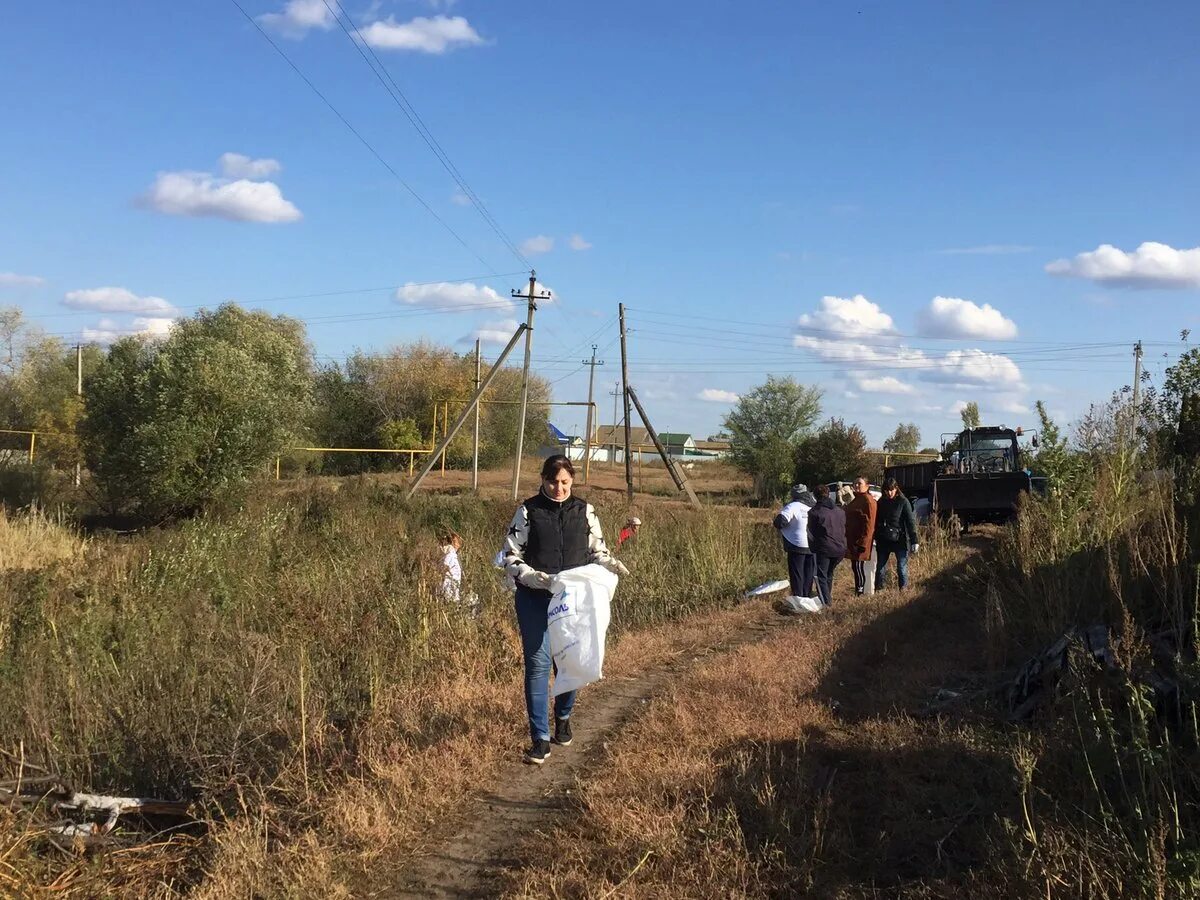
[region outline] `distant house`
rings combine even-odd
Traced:
[[[659,434],[660,440],[671,456],[684,456],[696,450],[696,444],[691,434],[663,432]]]
[[[615,446],[623,450],[625,441],[624,427],[620,425],[602,425],[597,427],[592,442],[594,446]],[[631,445],[635,448],[644,446],[653,449],[653,445],[645,428],[637,427],[630,427],[630,434]]]

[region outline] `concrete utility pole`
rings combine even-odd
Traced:
[[[624,304],[619,302],[619,312],[622,378],[624,398],[624,432],[626,489],[628,502],[632,503],[634,490],[631,453],[631,431],[628,369],[627,348],[627,336]]]
[[[583,364],[590,365],[588,402],[585,447],[584,474],[583,480],[585,484],[589,481],[592,450],[593,408],[593,397],[595,370],[596,366],[605,364],[603,360],[597,361],[596,356],[597,345],[592,343],[592,353],[590,361],[584,359]]]
[[[1142,368],[1143,348],[1142,343],[1139,339],[1134,347],[1135,365],[1133,388],[1133,405],[1130,441],[1136,440],[1138,427],[1140,420],[1140,409],[1141,389],[1140,385]]]
[[[520,415],[514,464],[511,498],[517,501],[519,494],[520,471],[523,451],[524,432],[528,398],[528,385],[531,356],[531,345],[534,313],[537,299],[549,299],[550,293],[544,290],[540,295],[536,293],[536,271],[531,269],[527,294],[521,294],[515,290],[510,293],[514,299],[525,299],[527,303],[527,319],[525,331],[525,342],[520,403]]]
[[[411,498],[437,462],[438,456],[443,453],[477,405],[479,400],[502,368],[503,364],[521,336],[527,329],[526,325],[520,324],[490,370],[453,424],[447,428],[440,445],[433,449],[421,471],[416,477],[409,489],[407,497]]]
[[[77,396],[82,398],[82,343],[76,345],[77,357]],[[74,485],[78,488],[81,484],[81,463],[77,461],[75,465]]]
[[[476,403],[474,415],[473,457],[472,476],[472,490],[478,493],[478,475],[480,420],[480,403]],[[475,339],[475,366],[474,389],[478,393],[481,377],[481,339]]]
[[[699,508],[701,504],[683,471],[678,469],[659,436],[653,427],[633,388],[627,387],[627,396],[631,398],[646,428],[647,432],[660,455],[668,472],[671,476],[679,490],[686,492],[690,501],[695,507]]]

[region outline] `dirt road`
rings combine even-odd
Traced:
[[[524,838],[553,826],[555,817],[567,808],[576,779],[603,757],[609,739],[619,733],[652,696],[700,662],[758,641],[785,628],[803,627],[807,620],[780,616],[771,610],[769,602],[758,600],[760,609],[753,619],[713,644],[693,649],[664,665],[639,674],[605,680],[601,685],[584,690],[576,709],[574,742],[568,747],[554,747],[550,761],[540,767],[524,765],[517,757],[462,810],[460,829],[454,837],[428,853],[416,858],[395,884],[372,894],[381,897],[473,897],[494,895],[493,876],[501,868],[516,861],[512,853]]]

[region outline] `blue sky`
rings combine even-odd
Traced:
[[[1035,398],[1067,420],[1130,379],[1132,341],[1146,340],[1148,369],[1157,376],[1181,329],[1200,326],[1196,91],[1200,5],[1189,3],[592,4],[387,0],[344,7],[449,157],[559,301],[539,311],[533,357],[560,399],[584,399],[588,380],[579,362],[599,343],[602,421],[617,371],[616,302],[629,304],[631,373],[660,429],[716,431],[732,397],[777,372],[825,387],[825,413],[861,423],[877,443],[901,420],[918,422],[928,442],[957,423],[956,403],[976,399],[990,421],[1031,424]],[[178,3],[26,4],[9,9],[0,42],[6,73],[0,104],[7,135],[0,143],[0,303],[20,305],[48,331],[70,340],[166,326],[172,316],[230,299],[305,318],[322,358],[426,338],[448,343],[501,331],[521,313],[501,306],[526,267],[470,206],[319,0],[239,0],[312,82],[465,244],[439,223],[316,97],[229,0]]]

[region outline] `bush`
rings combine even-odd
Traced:
[[[168,338],[160,341],[134,337],[118,341],[85,386],[86,414],[81,430],[88,465],[110,508],[155,517],[192,512],[210,500],[235,493],[296,440],[296,432],[308,416],[312,388],[311,357],[300,322],[225,305],[215,312],[203,311],[176,324]]]

